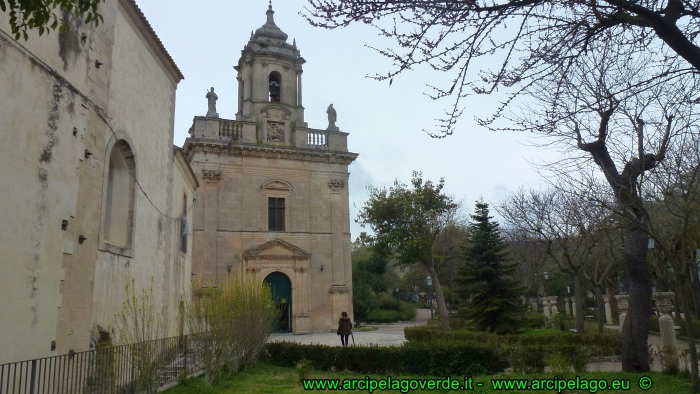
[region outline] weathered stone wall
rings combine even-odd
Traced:
[[[11,31],[6,14],[0,14],[0,131],[0,200],[4,203],[0,218],[6,225],[0,228],[0,249],[4,257],[0,269],[0,336],[0,363],[36,358],[89,349],[92,331],[97,323],[108,329],[123,301],[124,286],[134,277],[138,287],[150,286],[151,276],[159,299],[177,312],[176,297],[170,292],[176,255],[173,243],[179,240],[174,221],[161,217],[139,192],[135,198],[132,258],[100,250],[101,229],[108,148],[115,143],[113,134],[107,124],[108,117],[117,135],[129,142],[137,163],[136,174],[154,204],[167,215],[179,217],[180,199],[174,205],[172,194],[175,187],[172,148],[175,90],[180,77],[172,72],[173,65],[164,60],[162,50],[152,45],[156,38],[146,29],[132,0],[108,0],[99,7],[105,21],[96,28],[70,19],[70,29],[40,37],[32,31],[28,41],[15,42],[2,33]],[[62,220],[69,222],[62,230]]]

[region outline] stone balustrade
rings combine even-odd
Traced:
[[[317,149],[348,152],[347,139],[348,133],[337,131],[321,130],[306,128],[296,128],[296,146]]]
[[[189,132],[191,137],[199,139],[218,140],[241,142],[255,143],[258,141],[256,124],[251,122],[230,120],[226,119],[206,117],[195,117],[193,124]]]
[[[258,125],[253,122],[207,117],[195,117],[193,124],[189,131],[192,138],[200,139],[229,141],[256,144],[264,144]],[[320,130],[302,127],[285,131],[288,135],[285,139],[293,146],[299,148],[308,148],[318,150],[323,150],[348,152],[347,143],[348,133],[338,131]]]
[[[243,123],[239,122],[227,120],[219,120],[219,138],[224,139],[235,141],[239,141],[243,139]]]
[[[328,137],[326,132],[319,132],[309,131],[307,134],[307,143],[309,147],[323,147],[327,146],[328,141]]]

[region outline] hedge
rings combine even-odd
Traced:
[[[578,372],[584,370],[589,358],[595,356],[604,356],[619,355],[621,351],[619,334],[616,330],[603,334],[577,334],[553,330],[545,330],[524,335],[498,335],[486,332],[478,332],[466,330],[444,331],[424,326],[404,328],[405,336],[408,342],[406,346],[410,347],[414,345],[424,346],[482,346],[494,350],[500,357],[508,360],[509,364],[515,371],[531,373],[544,371],[545,361],[548,357],[559,354]]]
[[[287,342],[273,342],[267,344],[262,359],[270,363],[285,367],[293,367],[303,359],[312,360],[315,369],[321,370],[340,371],[346,370],[359,373],[370,374],[416,374],[438,376],[458,375],[469,376],[492,374],[502,372],[508,366],[508,362],[498,355],[496,351],[483,346],[442,346],[438,345],[424,346],[417,345],[411,346],[378,347],[374,346],[369,347],[363,346],[336,347],[323,345],[304,345]]]
[[[522,316],[520,322],[520,326],[526,329],[541,328],[545,328],[545,318],[543,314],[530,311],[526,311]],[[460,306],[456,314],[450,314],[451,320],[451,329],[460,328],[464,328],[469,326],[468,313],[468,307],[464,306]],[[456,325],[452,325],[452,319],[456,320]]]
[[[395,322],[398,320],[397,311],[394,304],[394,309],[376,309],[370,312],[364,320],[371,323],[384,323]],[[412,321],[416,315],[416,309],[413,303],[400,302],[400,320],[405,321]]]

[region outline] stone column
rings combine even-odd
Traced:
[[[297,76],[298,74],[297,94],[297,106],[302,106],[302,72],[303,71],[299,70]]]
[[[673,320],[669,314],[672,306],[671,300],[674,296],[674,292],[658,292],[653,294],[653,299],[655,300],[657,308],[660,314],[659,319],[659,326],[661,335],[662,345],[668,348],[677,348],[676,335]]]
[[[570,299],[570,297],[566,297],[564,298],[565,302],[565,311],[567,316],[571,316]]]
[[[352,284],[352,279],[349,272],[345,271],[350,265],[350,254],[346,252],[345,246],[349,244],[349,237],[345,238],[345,234],[349,232],[349,223],[347,219],[349,215],[348,206],[348,194],[346,186],[347,179],[332,179],[327,183],[330,190],[329,196],[330,200],[330,210],[329,214],[331,226],[331,241],[330,246],[331,251],[330,266],[332,278],[332,284],[330,292],[332,306],[333,332],[337,327],[337,317],[341,312],[346,311],[350,313],[352,309],[352,301],[349,290]]]
[[[547,301],[549,301],[547,297],[543,297],[541,300],[543,305],[543,311],[544,315],[546,318],[550,318],[551,316],[549,302]]]
[[[538,303],[536,298],[532,300],[531,301],[532,310],[535,312],[538,312]]]
[[[621,332],[624,322],[626,315],[626,311],[628,307],[628,303],[629,295],[627,294],[619,294],[621,295],[616,295],[615,298],[618,304],[618,308],[620,311],[619,320],[620,326],[619,328]]]
[[[571,305],[573,317],[576,318],[577,316],[577,311],[575,298],[572,298],[572,305]]]
[[[242,114],[244,120],[251,116],[252,106],[252,91],[253,81],[252,58],[248,56],[245,61],[242,72],[243,76],[243,103]]]
[[[210,281],[217,283],[222,279],[226,277],[223,272],[219,272],[219,261],[217,253],[218,239],[218,187],[222,178],[222,171],[202,169],[202,174],[203,184],[198,191],[201,201],[203,216],[203,234],[204,252],[202,277],[195,278],[203,283]]]
[[[607,295],[603,295],[603,297],[605,304],[605,309],[606,323],[609,324],[613,324],[611,307],[610,302],[611,296],[606,294]]]
[[[552,317],[554,317],[558,314],[558,310],[557,303],[558,297],[554,296],[552,296],[549,301],[550,305],[551,313]]]

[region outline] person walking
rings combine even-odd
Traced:
[[[339,321],[338,326],[337,333],[340,337],[342,346],[348,346],[348,338],[352,333],[352,328],[353,326],[351,321],[346,312],[342,312]]]

